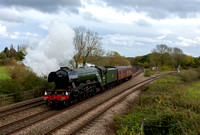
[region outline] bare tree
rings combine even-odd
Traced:
[[[75,35],[74,40],[73,40],[76,52],[76,53],[73,58],[73,59],[75,62],[75,68],[78,68],[78,64],[80,61],[81,57],[84,52],[84,48],[86,47],[85,36],[86,31],[85,27],[81,26],[79,27],[74,29],[75,33]]]
[[[162,54],[166,53],[166,51],[167,53],[169,49],[166,45],[162,44],[159,44],[161,45],[157,45],[155,49],[152,50],[152,52],[156,52]]]
[[[86,65],[87,59],[89,55],[94,54],[97,52],[102,52],[101,42],[101,38],[98,33],[97,33],[85,28],[84,26],[81,26],[74,29],[75,32],[74,43],[74,44],[76,52],[74,58],[73,58],[75,62],[76,68],[78,67],[78,64],[81,60],[83,64],[84,67]]]

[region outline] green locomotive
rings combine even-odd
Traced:
[[[131,78],[132,74],[133,74],[133,70],[131,66],[127,66],[105,67],[100,67],[94,66],[96,67],[86,67],[75,69],[70,69],[67,67],[61,67],[58,71],[54,72],[51,72],[48,77],[48,82],[54,82],[55,84],[55,88],[51,90],[47,91],[45,91],[44,98],[47,104],[48,104],[53,107],[59,106],[62,105],[67,105],[73,102],[76,102],[92,96],[99,92],[109,89],[126,80]],[[123,76],[122,78],[122,74],[123,72]]]

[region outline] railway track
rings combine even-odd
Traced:
[[[122,92],[107,100],[93,107],[77,116],[54,128],[45,133],[45,135],[54,134],[76,134],[80,133],[81,130],[91,123],[97,118],[110,108],[114,106],[116,104],[121,102],[122,101],[129,95],[133,92],[137,90],[143,86],[148,84],[157,79],[162,77],[166,75],[160,75],[155,77],[154,77],[138,83],[133,86],[134,87],[129,88],[124,92]]]
[[[64,112],[69,111],[76,107],[77,106],[81,106],[81,104],[83,104],[87,102],[90,102],[90,100],[93,100],[91,99],[101,95],[101,94],[105,94],[103,93],[101,93],[95,96],[85,100],[77,104],[67,108],[63,110],[52,110],[48,109],[44,111],[30,116],[19,120],[8,124],[1,127],[0,128],[0,134],[11,134],[16,133],[34,125],[46,120],[49,118],[52,118],[59,115]],[[134,77],[138,75],[142,72],[144,71],[139,68],[137,68],[136,71],[137,71]],[[29,105],[34,106],[33,104],[31,105],[31,103],[27,103],[27,104],[23,106],[28,106],[30,107],[26,107],[29,108],[31,107]],[[53,129],[49,129],[42,133],[42,134],[46,132],[47,133]],[[17,108],[20,108],[20,106],[19,106],[14,110],[17,110]],[[16,112],[18,112],[16,111],[13,111],[13,113]],[[62,123],[58,124],[61,125],[62,125]],[[38,103],[39,105],[39,101],[38,99]],[[25,109],[22,105],[21,108],[22,107]],[[18,111],[20,111],[20,109],[19,109]],[[21,109],[22,110],[23,110],[22,108]],[[5,109],[4,111],[6,111]],[[12,114],[11,112],[10,114]],[[76,115],[75,117],[77,117]]]
[[[23,105],[16,108],[7,110],[0,112],[0,116],[1,118],[6,117],[9,115],[14,115],[12,114],[18,113],[25,110],[30,109],[35,107],[40,106],[45,104],[43,100],[39,101],[36,102],[32,103],[31,103],[27,105]]]
[[[45,119],[49,117],[50,116],[51,116],[57,112],[59,110],[48,110],[50,109],[46,110],[36,114],[30,116],[16,121],[5,125],[0,127],[0,134],[9,134],[13,132],[18,130],[19,129],[24,128],[31,125],[31,124],[35,124],[33,123],[40,121],[38,120],[43,120],[45,117]]]
[[[19,112],[20,111],[21,111],[34,107],[38,106],[42,104],[44,104],[43,99],[44,98],[40,97],[35,99],[25,101],[11,105],[7,107],[4,107],[0,108],[0,117],[4,117],[4,116]]]

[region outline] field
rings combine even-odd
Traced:
[[[183,79],[179,76],[169,76],[162,79],[157,80],[152,84],[144,88],[141,97],[133,104],[129,106],[131,106],[127,113],[121,116],[114,117],[114,126],[113,128],[117,134],[123,135],[128,134],[138,134],[139,132],[143,134],[175,134],[173,135],[180,134],[200,134],[200,114],[199,116],[200,110],[200,81],[195,82],[191,83],[187,83],[183,82]],[[144,124],[144,128],[141,128],[142,123]]]
[[[9,79],[10,79],[10,77],[8,71],[7,72],[8,67],[4,66],[0,66],[0,80]]]

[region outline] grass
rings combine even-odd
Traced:
[[[183,79],[179,76],[172,76],[172,75],[156,81],[152,84],[145,88],[141,96],[132,106],[130,110],[125,114],[121,116],[114,117],[114,125],[113,129],[117,132],[115,133],[121,135],[130,134],[138,134],[140,131],[143,134],[174,134],[200,134],[200,114],[199,116],[200,110],[200,101],[199,103],[200,95],[200,82],[189,83],[184,83]],[[144,122],[144,129],[141,129],[142,122]]]
[[[146,77],[150,77],[151,76],[151,72],[150,69],[146,69],[144,75]]]
[[[187,99],[191,99],[195,101],[200,101],[200,82],[198,81],[199,82],[195,82],[188,86],[186,86],[183,88],[184,92],[184,98]]]
[[[8,71],[8,67],[4,66],[0,66],[0,80],[10,79],[9,72]]]

